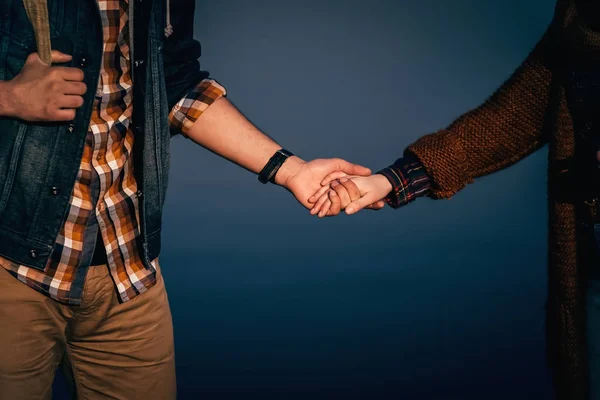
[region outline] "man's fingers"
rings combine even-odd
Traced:
[[[310,211],[311,216],[312,215],[314,215],[318,214],[322,207],[325,202],[328,201],[328,197],[326,193],[320,197],[317,201],[316,203]]]
[[[71,95],[65,95],[67,96],[62,96],[58,104],[61,108],[78,108],[82,106],[84,102],[83,98],[81,96]]]
[[[327,193],[330,189],[329,185],[325,186],[323,186],[312,196],[308,199],[308,202],[312,204],[316,203],[321,197]]]
[[[53,121],[70,121],[75,119],[76,111],[73,109],[62,109],[54,112],[51,119]]]
[[[81,82],[65,82],[64,87],[64,94],[71,95],[77,95],[81,96],[85,94],[87,91],[87,87],[85,83]]]
[[[326,200],[323,205],[318,215],[319,218],[322,218],[326,216],[331,206],[331,202],[328,197],[329,196],[326,196]]]
[[[84,74],[82,70],[78,68],[66,67],[53,67],[52,70],[56,72],[53,73],[59,74],[65,81],[70,81],[81,82],[84,78]]]
[[[338,159],[338,170],[346,173],[351,175],[366,176],[370,176],[372,173],[370,169],[356,164],[351,163],[341,159]]]
[[[371,198],[372,196],[368,194],[367,195],[349,204],[345,211],[349,215],[350,215],[354,214],[376,201],[375,199]]]
[[[329,200],[331,203],[331,205],[328,211],[327,216],[338,216],[341,211],[341,202],[339,197],[335,191],[333,190],[328,191]]]
[[[343,177],[347,176],[347,174],[341,171],[336,171],[332,173],[331,173],[325,177],[321,183],[322,186],[326,186],[330,184],[332,181],[337,180]]]
[[[51,53],[51,62],[54,63],[64,63],[69,62],[72,58],[72,56],[58,51],[54,49]]]

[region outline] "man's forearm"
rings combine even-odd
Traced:
[[[282,147],[262,132],[255,126],[229,101],[225,97],[221,97],[204,112],[201,118],[197,119],[186,135],[195,142],[221,156],[255,173],[259,173],[276,151]],[[293,175],[301,166],[305,162],[293,155],[282,166],[275,177],[275,183],[284,186],[289,177]]]

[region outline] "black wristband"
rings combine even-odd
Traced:
[[[294,155],[292,153],[284,149],[280,149],[274,154],[259,174],[258,178],[261,183],[265,184],[269,182],[273,182],[276,174],[282,165],[289,157]]]

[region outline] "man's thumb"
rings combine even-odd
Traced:
[[[54,49],[51,53],[51,57],[52,63],[64,63],[69,62],[72,58],[72,56],[61,52]]]

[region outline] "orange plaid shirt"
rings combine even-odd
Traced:
[[[134,135],[130,127],[132,112],[132,86],[129,53],[127,0],[97,0],[102,20],[104,49],[100,77],[79,172],[71,195],[67,217],[58,235],[49,261],[43,272],[0,257],[0,264],[19,280],[58,301],[69,304],[80,304],[83,286],[90,260],[83,260],[85,230],[95,217],[103,240],[109,268],[121,301],[125,302],[155,285],[155,259],[150,270],[143,265],[135,240],[139,234],[138,191],[132,170],[133,164],[132,154]],[[212,79],[205,79],[186,95],[171,111],[169,118],[171,125],[185,135],[196,120],[214,101],[225,94],[225,89]],[[99,185],[97,201],[93,197],[92,184]],[[86,244],[96,241],[87,239]]]

